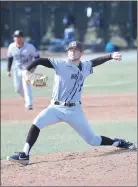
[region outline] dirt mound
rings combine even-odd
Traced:
[[[36,156],[32,156],[30,162],[29,166],[24,166],[14,163],[7,161],[1,161],[1,185],[4,186],[65,186],[124,186],[137,186],[137,152],[130,150],[122,150],[112,147],[96,147],[84,152],[72,152],[48,154],[44,155]]]
[[[101,95],[86,95],[82,97],[82,104],[83,110],[88,120],[100,120],[102,119],[107,120],[111,120],[132,119],[136,119],[137,117],[137,95],[132,93],[131,94]],[[34,110],[27,112],[24,107],[24,102],[22,98],[18,98],[2,99],[1,102],[1,120],[33,120],[39,112],[45,108],[50,104],[50,99],[41,97],[42,98],[35,98],[34,103]]]

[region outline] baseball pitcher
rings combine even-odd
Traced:
[[[13,72],[14,76],[14,83],[15,91],[19,93],[23,98],[24,96],[25,103],[25,107],[29,110],[33,109],[32,93],[32,89],[30,84],[26,81],[23,78],[22,74],[24,69],[31,63],[34,58],[36,59],[39,58],[39,55],[35,47],[31,44],[27,42],[24,42],[24,36],[22,31],[18,30],[16,30],[13,35],[14,42],[9,45],[8,50],[8,60],[7,73],[10,78],[11,74],[11,70],[12,62],[14,62]]]
[[[32,125],[28,133],[27,139],[22,152],[18,152],[17,154],[7,157],[8,160],[20,163],[26,166],[29,162],[29,153],[32,147],[37,139],[41,129],[49,125],[57,123],[63,121],[67,123],[77,132],[79,136],[92,146],[104,146],[109,145],[127,149],[136,149],[135,144],[125,140],[117,138],[113,139],[103,136],[97,135],[93,130],[86,119],[82,110],[81,103],[81,95],[84,81],[87,77],[93,73],[93,68],[108,61],[113,59],[120,61],[122,59],[121,54],[117,52],[104,56],[96,58],[92,60],[82,62],[80,60],[83,53],[83,48],[81,43],[77,41],[74,41],[69,44],[67,51],[68,59],[66,60],[58,60],[45,58],[41,58],[34,61],[28,66],[24,72],[27,77],[27,73],[37,66],[41,65],[55,70],[55,74],[53,86],[53,91],[51,103],[50,105],[38,114],[34,120]]]

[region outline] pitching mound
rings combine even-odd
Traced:
[[[137,155],[136,151],[128,150],[122,150],[112,147],[96,147],[89,150],[85,152],[65,153],[59,153],[49,154],[37,156],[32,156],[30,162],[29,166],[24,166],[14,163],[7,161],[1,161],[1,185],[4,186],[50,186],[136,186],[137,182]]]

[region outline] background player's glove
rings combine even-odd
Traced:
[[[48,77],[40,73],[31,73],[30,71],[24,70],[23,73],[23,78],[30,84],[35,87],[46,87],[47,85],[47,83]]]

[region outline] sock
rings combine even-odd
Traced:
[[[25,145],[24,144],[23,153],[24,151],[26,155],[29,155],[29,153],[32,147],[36,141],[38,137],[40,130],[38,127],[33,124],[30,129],[28,133],[28,134]]]
[[[26,155],[27,157],[29,153],[29,149],[30,147],[28,143],[25,143],[23,150],[23,151]]]
[[[102,140],[101,145],[113,145],[115,141],[113,139],[103,136],[101,136]]]

